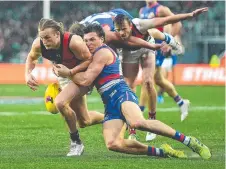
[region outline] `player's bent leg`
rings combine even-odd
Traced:
[[[178,141],[187,146],[202,157],[204,159],[208,159],[212,156],[211,155],[209,148],[195,138],[193,137],[187,136],[175,130],[169,126],[157,120],[145,120],[141,113],[140,112],[139,106],[135,103],[130,101],[126,101],[122,103],[121,107],[122,113],[124,116],[126,120],[130,125],[132,127],[140,130],[149,131],[157,134],[160,135],[168,137]],[[172,153],[176,155],[178,153]]]
[[[159,86],[157,93],[157,102],[160,103],[164,103],[164,96],[163,96],[165,91],[164,90],[163,88]],[[168,74],[168,73],[166,69],[162,67],[161,66],[162,74],[167,80]],[[156,67],[156,73],[158,73],[158,67]],[[164,61],[166,60],[165,58]],[[164,65],[164,62],[163,63]]]
[[[174,85],[164,77],[163,71],[161,67],[156,67],[155,80],[156,84],[165,90],[169,96],[173,98],[178,95],[178,94],[175,89]]]
[[[71,107],[75,112],[77,117],[77,121],[79,125],[79,127],[84,128],[84,127],[92,125],[101,123],[102,122],[104,118],[104,114],[96,111],[88,111],[86,99],[86,96],[81,96],[83,97],[75,98],[73,99],[71,103]]]
[[[55,103],[57,108],[61,113],[65,119],[66,122],[68,126],[70,133],[71,142],[70,146],[70,150],[67,156],[79,156],[83,153],[84,149],[84,146],[80,139],[76,124],[76,117],[75,113],[71,108],[69,105],[69,104],[71,101],[75,96],[79,96],[80,92],[80,90],[78,86],[71,82],[64,87],[57,97],[56,96]]]
[[[183,121],[188,115],[188,111],[190,103],[190,101],[188,100],[183,100],[178,94],[173,84],[164,77],[162,73],[162,69],[161,67],[157,67],[156,69],[155,80],[156,84],[161,87],[167,92],[169,96],[173,98],[176,103],[177,103],[180,108],[181,114],[181,121]]]
[[[111,120],[104,122],[103,128],[103,132],[105,143],[108,149],[112,151],[130,154],[136,154],[147,155],[148,150],[148,146],[138,142],[139,141],[133,140],[127,140],[122,138],[120,134],[120,132],[123,127],[123,121],[119,119],[113,119],[115,120]]]
[[[76,131],[77,131],[76,124],[76,117],[75,113],[71,108],[69,105],[69,104],[75,96],[76,94],[80,94],[80,90],[79,87],[72,82],[62,89],[62,90],[57,97],[56,96],[55,103],[57,108],[61,113],[64,117],[68,125],[70,132],[72,133]]]
[[[121,144],[121,140],[123,140],[122,133],[123,135],[123,130],[124,122],[122,120],[118,119],[113,119],[111,120],[105,121],[103,124],[103,134],[106,146],[109,150],[114,151],[120,151]]]
[[[163,145],[162,148],[158,148],[151,146],[146,145],[134,140],[123,139],[121,136],[120,132],[123,127],[123,121],[118,119],[114,119],[114,120],[105,121],[103,127],[103,132],[105,143],[108,149],[112,151],[124,153],[128,154],[145,155],[151,156],[168,157],[168,156],[172,157],[181,158],[185,158],[186,156],[183,152],[183,151],[174,150],[173,148],[168,145]]]

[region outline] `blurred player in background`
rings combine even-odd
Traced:
[[[182,121],[187,117],[188,113],[189,101],[187,100],[182,99],[180,95],[177,92],[175,88],[172,83],[167,80],[163,73],[162,67],[161,67],[165,57],[160,50],[158,50],[156,56],[156,65],[155,80],[156,84],[162,88],[163,90],[167,92],[169,96],[173,98],[180,108],[181,114],[181,121]],[[161,5],[155,0],[146,0],[146,6],[140,9],[140,10],[139,14],[141,19],[150,19],[159,17],[163,17],[172,16],[174,15],[170,10],[169,8]],[[182,26],[180,22],[176,22],[169,26],[167,25],[168,29],[167,31],[177,38],[177,42],[178,40],[181,45],[181,40],[178,38],[180,35],[181,28]],[[145,97],[145,89],[146,88],[142,87],[140,102],[141,109],[144,110],[144,108],[146,101],[147,97]],[[156,137],[156,135],[151,135],[147,134],[146,141],[150,141]],[[157,30],[154,29],[150,30],[150,31],[153,36]],[[165,29],[162,27],[157,28],[161,31]],[[149,118],[153,119],[153,117],[149,112]],[[163,41],[160,41],[156,39],[156,43],[160,43]],[[176,55],[172,56],[175,60]],[[158,96],[160,97],[159,100],[162,96]]]

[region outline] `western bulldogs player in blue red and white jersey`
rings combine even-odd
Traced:
[[[104,44],[105,40],[105,34],[101,26],[97,24],[89,24],[84,31],[84,41],[92,54],[93,60],[85,72],[80,72],[70,78],[74,81],[73,82],[82,86],[89,86],[94,83],[100,95],[105,106],[105,118],[103,124],[103,133],[106,146],[109,150],[123,153],[132,154],[154,156],[164,157],[169,156],[179,158],[186,158],[187,156],[181,151],[173,150],[169,145],[165,144],[160,148],[149,146],[133,140],[124,139],[124,135],[121,134],[124,124],[126,123],[132,127],[138,129],[156,133],[176,140],[187,146],[198,154],[204,159],[210,159],[211,154],[207,146],[201,143],[194,137],[186,136],[167,125],[157,120],[145,120],[139,107],[136,95],[133,93],[120,74],[120,62],[114,51],[111,48]],[[68,71],[68,68],[60,64],[60,69],[56,68],[56,71]]]

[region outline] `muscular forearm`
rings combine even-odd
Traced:
[[[152,44],[142,39],[132,36],[131,36],[128,40],[127,42],[129,46],[134,47],[140,47],[147,48],[153,50],[158,50],[161,46],[156,44]]]
[[[184,14],[180,14],[164,17],[160,18],[156,18],[152,19],[152,23],[153,22],[155,27],[158,27],[163,26],[168,24],[172,24],[186,19],[191,18],[193,17],[193,13],[186,13]]]
[[[73,75],[79,72],[86,70],[87,68],[91,62],[91,60],[86,60],[88,61],[85,61],[81,63],[72,69],[71,70],[71,74]]]
[[[31,60],[30,57],[27,57],[26,61],[25,70],[25,76],[31,73],[33,69],[34,69],[36,64],[35,65],[35,61]]]
[[[82,72],[75,74],[72,76],[71,75],[71,80],[76,84],[83,86],[87,86],[91,85],[91,84],[87,78],[86,77],[86,73],[85,72]]]

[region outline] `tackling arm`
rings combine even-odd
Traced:
[[[71,80],[75,83],[84,86],[90,86],[101,72],[106,64],[108,63],[109,59],[112,54],[108,49],[101,49],[95,53],[93,57],[93,60],[86,71],[84,72],[77,73],[77,74],[71,77]]]

